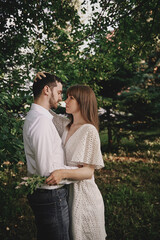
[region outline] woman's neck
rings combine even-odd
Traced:
[[[81,114],[74,114],[73,117],[73,123],[72,124],[73,126],[85,124],[86,122],[82,116]]]

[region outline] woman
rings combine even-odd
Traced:
[[[80,168],[72,170],[68,169],[62,169],[54,171],[46,180],[47,184],[58,184],[63,179],[72,179],[78,181],[69,185],[69,206],[71,218],[71,236],[73,240],[104,240],[106,236],[104,218],[104,205],[102,196],[94,180],[94,169],[98,169],[104,166],[103,160],[100,148],[100,141],[98,131],[98,113],[96,97],[93,91],[90,87],[82,85],[76,85],[71,87],[67,90],[66,109],[66,113],[70,114],[71,120],[65,129],[62,136],[62,140],[66,157],[66,163],[70,166],[81,166]]]

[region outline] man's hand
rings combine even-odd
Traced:
[[[38,72],[35,77],[34,80],[34,82],[37,82],[37,78],[42,79],[42,77],[46,77],[47,76],[43,73],[45,72]]]
[[[56,170],[52,172],[50,176],[46,179],[45,183],[49,185],[56,185],[60,183],[63,178],[63,170],[61,169],[57,170]]]

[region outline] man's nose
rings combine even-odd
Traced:
[[[62,96],[60,94],[59,99],[59,101],[62,101]]]

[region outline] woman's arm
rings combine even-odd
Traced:
[[[54,185],[58,184],[64,179],[70,179],[79,181],[82,180],[87,179],[91,179],[93,175],[94,171],[94,167],[95,166],[91,165],[84,164],[83,167],[76,169],[62,169],[56,170],[53,172],[51,174],[46,180],[46,183],[49,185]]]
[[[70,120],[64,116],[57,114],[53,111],[51,110],[48,111],[53,115],[53,120],[52,120],[60,136],[61,137],[62,137],[65,127],[69,124]]]

